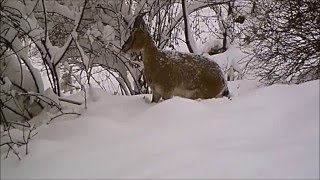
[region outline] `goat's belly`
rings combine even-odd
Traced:
[[[195,98],[194,95],[196,91],[194,90],[189,90],[181,88],[175,88],[173,92],[174,97],[175,96],[178,96],[186,98],[190,98],[191,99]]]

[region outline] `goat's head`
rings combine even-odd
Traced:
[[[142,30],[138,28],[132,31],[130,36],[127,40],[123,45],[121,49],[124,53],[140,52],[141,50],[144,46],[145,45],[146,33]]]
[[[147,13],[146,12],[138,15],[135,20],[133,27],[133,29],[130,36],[123,45],[121,49],[124,53],[139,52],[144,47],[146,38],[147,38],[148,34],[146,28],[146,26],[143,20],[143,16]]]

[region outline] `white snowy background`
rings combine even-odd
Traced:
[[[122,178],[129,179],[235,179],[319,179],[319,80],[312,81],[298,85],[275,85],[264,87],[256,80],[243,79],[229,82],[229,88],[233,96],[231,100],[226,98],[203,100],[192,100],[175,97],[159,103],[150,103],[150,95],[122,96],[116,96],[97,88],[90,88],[88,94],[87,108],[62,102],[63,109],[73,112],[80,112],[81,116],[67,115],[56,118],[48,124],[44,115],[39,114],[37,122],[44,123],[36,129],[37,135],[32,138],[28,145],[28,155],[24,153],[26,147],[22,146],[16,149],[20,153],[21,161],[11,151],[7,159],[7,149],[1,146],[1,179],[118,179]],[[215,61],[225,70],[232,64],[237,70],[238,61],[246,56],[237,46],[231,46],[225,53],[210,57]],[[82,92],[67,97],[77,101],[84,101]],[[201,43],[193,41],[192,45],[203,52],[207,45],[201,47]],[[21,137],[21,132],[16,132],[13,137]],[[50,85],[44,80],[44,90]],[[179,51],[187,51],[186,47],[181,46]],[[77,38],[75,33],[72,38]]]

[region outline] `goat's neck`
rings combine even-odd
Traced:
[[[150,36],[149,36],[145,43],[145,44],[141,52],[142,54],[143,60],[145,64],[152,63],[156,62],[157,56],[159,51],[155,44]]]

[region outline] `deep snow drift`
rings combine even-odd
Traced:
[[[188,178],[195,179],[202,178],[219,179],[223,178],[234,179],[238,178],[247,179],[269,179],[273,178],[304,179],[319,178],[319,80],[297,85],[274,85],[269,87],[255,88],[255,84],[250,81],[240,81],[232,82],[230,88],[234,95],[233,100],[223,99],[216,99],[197,101],[179,98],[175,98],[156,104],[150,104],[141,96],[133,96],[129,97],[108,95],[96,89],[88,107],[79,118],[57,119],[48,125],[44,125],[38,128],[38,133],[30,143],[30,154],[22,157],[21,162],[12,154],[5,160],[2,152],[1,167],[1,178],[87,178],[91,179],[98,178]]]

